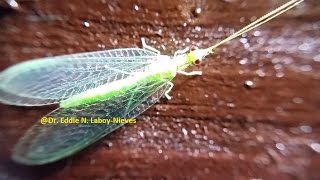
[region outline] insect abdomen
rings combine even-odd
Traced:
[[[132,76],[122,80],[117,81],[94,88],[74,96],[70,98],[60,102],[60,107],[63,108],[70,108],[81,105],[86,104],[90,104],[98,101],[105,100],[109,99],[122,94],[127,93],[131,90],[135,90],[137,88],[135,87],[143,86],[150,83],[165,81],[170,81],[174,76],[172,72],[170,71],[166,71],[168,72],[154,73],[143,73]]]

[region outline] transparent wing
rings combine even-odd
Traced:
[[[144,72],[147,67],[153,62],[157,60],[157,54],[147,50],[136,48],[131,48],[127,49],[119,49],[76,54],[61,56],[38,59],[25,62],[13,66],[0,73],[0,102],[16,105],[31,106],[43,105],[56,103],[63,99],[65,99],[77,94],[104,84],[123,79],[136,72]]]
[[[80,150],[123,125],[118,123],[104,124],[93,124],[89,123],[73,124],[61,124],[61,123],[42,125],[38,122],[26,132],[15,147],[12,158],[18,162],[29,165],[43,164],[55,161],[70,155]],[[88,120],[92,118],[117,118],[134,118],[143,112],[155,103],[164,93],[169,88],[168,80],[159,81],[153,80],[151,81],[136,85],[131,89],[124,92],[111,99],[91,104],[83,105],[73,108],[65,109],[61,108],[54,111],[47,115],[47,117],[53,117],[59,120],[62,117],[86,118]]]

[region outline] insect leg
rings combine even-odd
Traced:
[[[174,57],[178,56],[176,55],[187,53],[185,52],[189,51],[190,47],[186,47],[186,48],[181,50],[177,50],[174,54]]]
[[[169,95],[168,94],[172,89],[174,85],[172,82],[168,82],[168,83],[170,86],[168,90],[167,91],[166,90],[164,94],[168,100],[172,99],[173,98]]]
[[[145,39],[146,38],[141,38],[141,41],[143,49],[146,49],[154,52],[158,54],[159,56],[161,54],[160,51],[146,44]]]
[[[182,74],[188,76],[198,75],[202,75],[202,71],[195,71],[189,72],[181,71],[177,71],[178,74]]]

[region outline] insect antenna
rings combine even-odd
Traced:
[[[210,47],[206,49],[208,53],[209,54],[213,52],[211,51],[224,43],[229,41],[251,30],[267,22],[285,12],[289,10],[294,7],[300,3],[304,1],[305,0],[292,0],[279,7],[265,15],[241,29],[225,39]]]

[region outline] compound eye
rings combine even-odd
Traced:
[[[201,64],[201,60],[198,59],[194,61],[195,66],[196,65],[200,65]]]
[[[198,47],[193,45],[190,47],[190,51],[193,51],[198,49]]]

